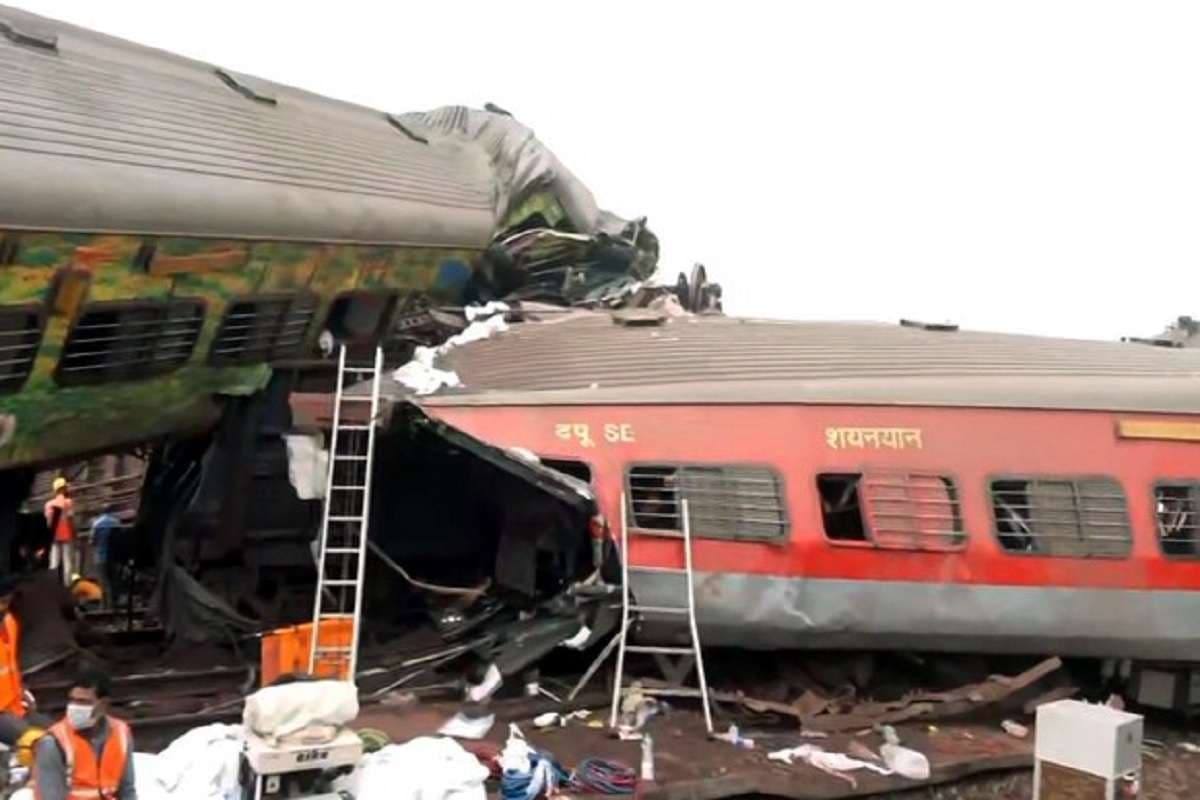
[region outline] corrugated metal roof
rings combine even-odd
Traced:
[[[6,199],[0,211],[0,227],[374,243],[480,246],[486,243],[495,223],[488,154],[454,144],[417,142],[394,127],[383,113],[228,71],[223,79],[212,66],[0,5],[0,97],[0,191]]]
[[[934,331],[896,325],[864,323],[792,322],[716,317],[675,317],[658,326],[617,325],[608,314],[576,314],[557,322],[514,324],[506,333],[453,349],[438,360],[437,367],[454,370],[465,386],[420,400],[431,405],[671,403],[839,403],[1063,408],[1200,413],[1200,350],[1158,348],[1142,345],[962,331]],[[394,383],[389,390],[396,397],[407,393]]]

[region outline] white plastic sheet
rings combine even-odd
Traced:
[[[324,680],[320,681],[304,681],[263,688],[246,699],[243,715],[243,723],[247,729],[270,741],[275,741],[314,725],[340,727],[354,720],[358,713],[357,689],[353,684],[341,681]]]
[[[420,737],[401,745],[390,745],[377,752],[365,756],[358,770],[352,775],[335,782],[335,789],[349,792],[358,800],[486,800],[484,784],[489,771],[453,740],[446,738]]]
[[[300,500],[316,500],[323,498],[328,470],[328,452],[323,446],[323,437],[319,434],[295,434],[283,436],[287,448],[289,480]]]
[[[242,726],[238,725],[213,724],[194,729],[180,737],[158,755],[136,753],[134,763],[136,784],[139,800],[239,800],[238,767],[243,744]]]
[[[393,378],[419,396],[432,394],[445,387],[457,387],[463,385],[455,372],[440,369],[435,366],[436,359],[461,345],[489,338],[509,328],[503,313],[509,309],[504,303],[489,303],[486,307],[467,307],[466,315],[470,323],[466,329],[436,347],[417,347],[411,360],[393,373]]]

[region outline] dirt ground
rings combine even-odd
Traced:
[[[745,730],[757,739],[754,750],[744,750],[706,739],[700,715],[690,710],[674,710],[665,717],[653,719],[648,727],[654,736],[658,787],[641,795],[665,798],[687,797],[693,800],[722,796],[782,796],[819,799],[869,796],[902,800],[1027,800],[1032,797],[1032,771],[1027,765],[1032,763],[1032,740],[1016,740],[1000,731],[996,725],[982,723],[897,726],[905,744],[926,753],[933,765],[935,778],[949,778],[949,782],[908,790],[909,781],[857,772],[855,786],[802,764],[787,766],[766,760],[767,752],[809,742],[843,753],[854,739],[874,750],[882,743],[877,733],[838,736],[823,740],[802,739],[792,732]],[[1180,742],[1200,743],[1198,726],[1180,720],[1151,718],[1147,721],[1142,790],[1142,800],[1191,800],[1200,796],[1200,756],[1180,747]],[[640,761],[640,744],[612,739],[607,732],[575,720],[566,727],[536,730],[526,715],[513,718],[533,743],[568,767],[590,755],[621,761],[636,768]],[[371,707],[363,710],[357,725],[382,729],[398,742],[413,736],[433,734],[456,710],[455,704],[416,704],[405,708]],[[483,746],[500,747],[507,732],[506,710],[499,706],[496,721]],[[605,715],[599,709],[590,718],[595,726]],[[972,771],[989,768],[989,764],[1000,769],[972,775]]]
[[[1150,718],[1146,724],[1141,797],[1145,800],[1192,800],[1200,796],[1200,754],[1191,753],[1180,747],[1181,742],[1200,744],[1200,728],[1195,723],[1176,719]],[[1017,770],[1001,774],[972,777],[947,785],[881,795],[896,800],[1026,800],[1033,797],[1032,774],[1031,770]]]

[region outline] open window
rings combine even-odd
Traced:
[[[570,459],[561,459],[545,458],[540,460],[544,466],[577,479],[585,483],[591,483],[592,473],[590,465],[582,461]]]
[[[635,465],[628,469],[626,478],[631,527],[675,534],[681,532],[683,501],[687,500],[691,521],[691,531],[696,537],[756,541],[780,541],[787,537],[788,523],[781,481],[771,468],[755,466]]]
[[[1116,480],[1104,477],[1075,479],[1065,478],[1011,477],[991,481],[991,502],[997,539],[1007,552],[1063,557],[1120,557],[1128,555],[1132,540],[1124,492]]]
[[[324,326],[337,340],[355,343],[373,343],[380,340],[390,320],[397,298],[396,293],[388,291],[354,291],[339,295],[332,304]]]
[[[0,394],[18,391],[24,384],[32,369],[42,335],[44,317],[39,307],[33,306],[0,307]]]
[[[817,487],[826,537],[834,544],[855,544],[885,549],[929,551],[950,551],[962,549],[966,542],[957,487],[950,477],[930,474],[887,472],[825,473],[817,476]]]
[[[249,365],[298,356],[316,309],[316,297],[306,292],[297,295],[239,299],[230,304],[210,350],[210,360],[215,365]]]
[[[170,372],[188,362],[203,324],[204,304],[196,300],[178,300],[167,302],[102,303],[85,306],[70,332],[57,366],[56,379],[60,385],[74,385],[142,379]]]
[[[1200,507],[1200,482],[1164,482],[1155,485],[1154,494],[1156,525],[1161,552],[1167,556],[1189,558],[1200,557],[1200,520],[1196,517]]]

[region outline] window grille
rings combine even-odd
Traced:
[[[774,541],[786,538],[788,523],[781,483],[776,473],[769,468],[752,466],[637,465],[627,471],[627,495],[629,499],[631,527],[675,533],[681,531],[681,503],[685,498],[689,504],[692,533],[699,537],[757,541]]]
[[[1066,557],[1120,557],[1128,554],[1131,547],[1131,532],[1123,490],[1115,480],[1107,478],[1065,479],[1019,478],[998,479],[991,483],[991,497],[997,537],[1002,547],[1009,552]]]
[[[306,293],[289,297],[245,299],[231,303],[211,347],[210,354],[212,363],[216,365],[245,365],[267,362],[299,355],[316,310],[316,298]]]
[[[1160,483],[1154,487],[1155,513],[1159,544],[1164,555],[1179,557],[1200,557],[1200,521],[1197,516],[1200,506],[1200,483]]]
[[[168,303],[97,304],[84,309],[70,332],[57,367],[57,381],[64,385],[113,382],[146,378],[175,370],[189,359],[203,324],[204,306],[198,301],[175,301]]]
[[[23,386],[33,367],[42,335],[42,315],[39,309],[31,307],[0,307],[0,392],[16,392]]]
[[[822,474],[816,477],[826,535],[834,543],[858,543],[884,549],[931,551],[946,551],[962,549],[966,542],[957,487],[951,478],[932,474],[882,472],[878,473]]]

